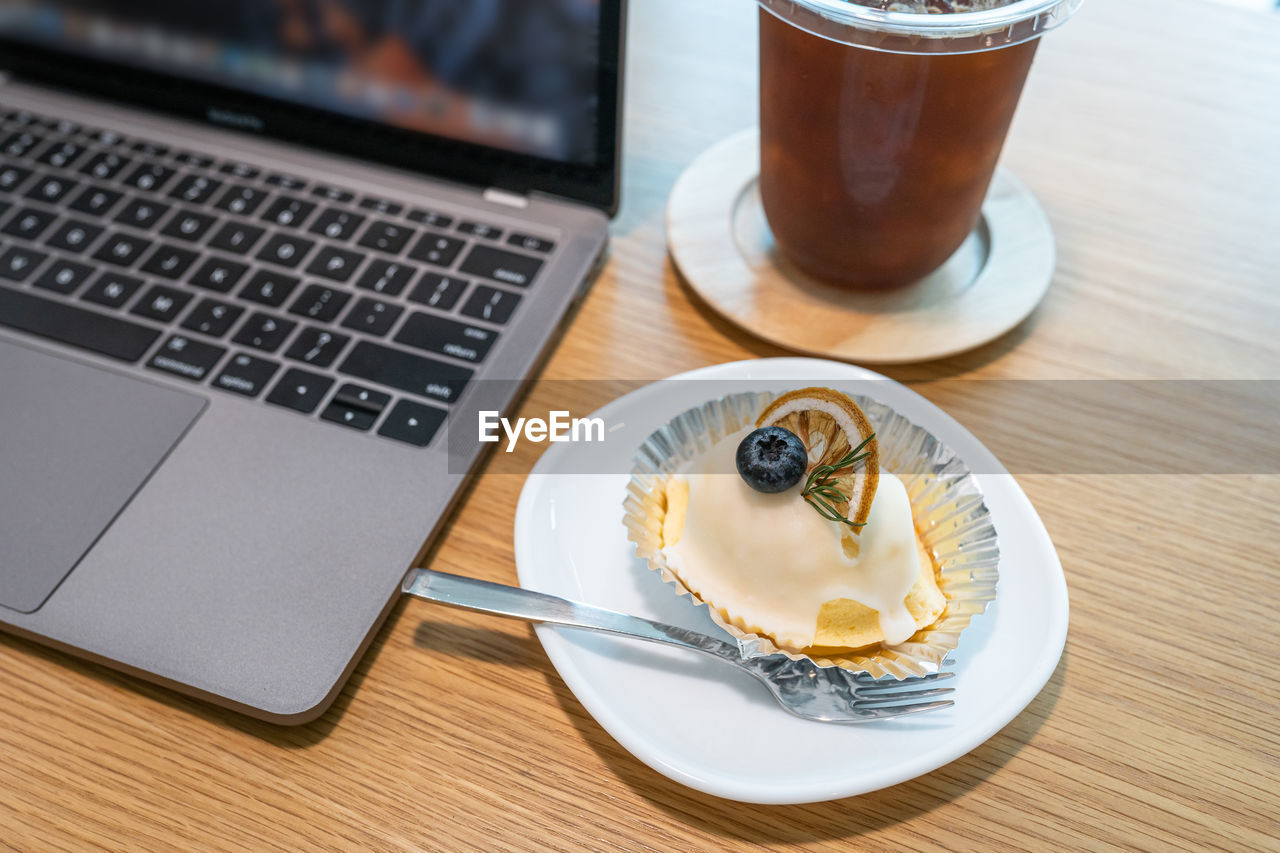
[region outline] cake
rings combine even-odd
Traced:
[[[807,654],[902,644],[943,616],[947,602],[938,585],[936,568],[918,533],[906,487],[894,473],[880,470],[876,440],[865,414],[847,396],[831,390],[808,388],[782,395],[760,413],[755,424],[720,440],[663,483],[660,541],[667,568],[696,596],[717,612],[722,620],[747,633],[769,637],[778,647]]]

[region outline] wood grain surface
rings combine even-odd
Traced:
[[[1262,463],[1233,473],[1079,473],[1070,467],[1018,474],[1059,549],[1071,593],[1071,626],[1065,656],[1046,688],[1024,713],[972,753],[922,778],[858,798],[807,806],[759,807],[723,801],[682,788],[629,756],[593,721],[556,675],[528,625],[401,601],[335,706],[315,724],[290,730],[252,721],[18,639],[0,638],[0,844],[15,849],[330,848],[461,850],[1280,849],[1280,679],[1276,678],[1280,475]],[[1042,45],[1003,162],[1038,195],[1052,222],[1059,246],[1059,269],[1046,299],[1030,319],[988,346],[944,361],[887,370],[989,437],[963,379],[1280,379],[1280,52],[1280,18],[1188,0],[1094,0]],[[740,333],[700,305],[673,270],[664,247],[663,213],[674,178],[702,149],[755,121],[755,6],[745,0],[644,0],[631,5],[623,209],[614,223],[611,260],[525,403],[529,414],[567,406],[579,413],[609,397],[609,380],[642,380],[723,361],[785,354]],[[442,570],[513,582],[511,523],[522,477],[494,470],[475,480],[425,563]],[[1013,430],[1002,434],[1002,455],[1033,440]],[[1225,658],[1241,668],[1225,673],[1204,663]]]

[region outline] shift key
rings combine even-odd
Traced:
[[[474,372],[469,369],[361,340],[338,369],[341,373],[424,397],[447,402],[455,402]]]
[[[460,266],[460,271],[489,278],[507,284],[523,287],[528,286],[543,264],[541,259],[484,245],[475,245]]]

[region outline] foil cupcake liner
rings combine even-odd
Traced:
[[[750,632],[732,621],[727,613],[702,601],[668,565],[661,547],[665,487],[669,478],[724,437],[753,424],[759,412],[776,396],[770,391],[732,394],[687,410],[650,435],[636,453],[624,503],[624,524],[639,556],[682,596],[705,608],[714,622],[737,639],[744,654],[751,656],[784,655],[799,666],[838,667],[876,677],[902,678],[934,673],[958,646],[961,633],[975,616],[982,614],[996,595],[999,555],[997,536],[976,477],[960,457],[934,436],[878,401],[865,396],[851,395],[876,428],[882,468],[896,474],[906,487],[918,531],[938,570],[938,584],[948,603],[939,621],[916,632],[906,643],[851,651],[846,654],[817,657],[777,646],[770,637]]]

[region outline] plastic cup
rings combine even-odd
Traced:
[[[798,268],[820,280],[852,289],[887,289],[910,284],[940,267],[974,229],[1040,37],[1067,19],[1082,0],[1023,0],[990,10],[936,14],[885,11],[838,0],[760,0],[760,60],[761,197],[778,250]]]

